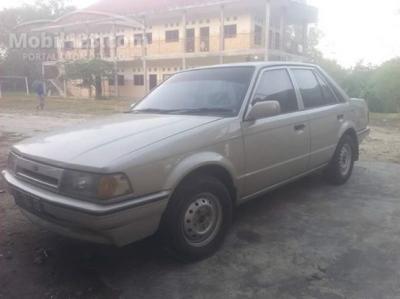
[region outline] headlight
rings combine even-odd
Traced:
[[[10,153],[8,157],[7,168],[7,169],[13,173],[15,173],[16,169],[16,156],[14,154]]]
[[[125,174],[102,175],[66,170],[63,175],[61,186],[61,190],[63,193],[81,198],[97,199],[104,200],[110,199],[127,195],[132,193],[132,189],[129,181]]]

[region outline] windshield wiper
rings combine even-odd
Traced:
[[[178,110],[174,111],[177,113],[184,114],[225,114],[230,113],[231,115],[234,111],[233,109],[223,108],[196,108],[192,109],[186,109]]]
[[[127,113],[147,113],[164,114],[168,114],[176,112],[181,110],[172,110],[162,109],[148,108],[150,109],[133,110],[128,111]]]
[[[233,109],[223,108],[204,108],[182,109],[165,109],[147,108],[149,109],[131,110],[126,113],[145,113],[166,114],[201,114],[199,115],[208,114],[231,114],[234,112]]]

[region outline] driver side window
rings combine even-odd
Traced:
[[[276,101],[280,103],[281,109],[281,114],[291,113],[299,110],[296,94],[288,73],[286,69],[278,69],[276,70],[267,71],[263,73],[258,86],[253,100],[253,104],[257,102],[270,101]]]

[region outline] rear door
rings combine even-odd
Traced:
[[[291,178],[305,172],[307,166],[309,150],[309,127],[307,123],[307,116],[303,112],[291,79],[286,68],[277,68],[275,69],[267,69],[261,74],[258,82],[250,105],[257,101],[278,101],[281,106],[281,114],[276,116],[255,120],[257,121],[245,121],[242,126],[245,150],[246,166],[247,170],[245,175],[246,195],[253,195],[271,186]]]
[[[308,169],[314,169],[329,162],[333,155],[339,140],[339,134],[341,126],[345,119],[346,104],[339,101],[333,92],[330,86],[325,79],[316,71],[312,68],[302,68],[291,68],[292,75],[299,90],[305,111],[307,112],[309,119],[311,137],[310,152],[310,157]]]

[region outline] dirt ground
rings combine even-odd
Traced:
[[[149,240],[121,249],[88,244],[59,237],[33,226],[23,217],[9,196],[4,193],[4,182],[0,179],[0,298],[125,298],[144,297],[148,294],[153,294],[152,298],[167,298],[188,297],[194,293],[196,298],[223,296],[242,298],[273,294],[279,297],[279,293],[254,293],[253,291],[264,287],[271,291],[278,285],[262,285],[257,274],[264,271],[256,266],[260,261],[265,267],[273,267],[283,280],[279,284],[279,288],[302,288],[303,283],[321,283],[329,273],[324,263],[310,266],[315,260],[304,251],[302,255],[294,251],[296,237],[282,247],[266,249],[271,255],[279,256],[279,252],[290,251],[285,258],[295,259],[292,263],[308,265],[302,271],[307,273],[305,280],[286,281],[282,268],[259,252],[262,244],[269,246],[260,234],[254,232],[249,223],[256,222],[260,230],[264,229],[265,216],[260,213],[255,221],[251,216],[262,208],[275,208],[284,213],[284,207],[291,207],[294,220],[308,221],[304,216],[324,204],[306,206],[310,198],[338,192],[320,183],[307,182],[293,187],[303,196],[304,201],[289,200],[283,203],[277,199],[295,195],[295,191],[278,191],[270,204],[256,204],[245,207],[223,252],[207,262],[194,266],[179,265],[160,254]],[[36,113],[34,98],[9,98],[0,100],[0,170],[5,167],[7,154],[12,144],[27,137],[113,113],[125,111],[129,106],[128,101],[108,101],[48,99],[48,110]],[[361,166],[356,170],[367,182],[371,176],[382,176],[387,169],[392,169],[387,175],[400,173],[394,164],[400,164],[400,116],[371,114],[371,134],[361,148]],[[235,280],[226,284],[232,289],[224,292],[212,282],[218,280],[219,270],[214,268],[216,264],[229,270],[246,274],[245,265],[240,262],[230,266],[231,260],[248,260],[252,254],[264,259],[252,264],[250,276],[254,281],[246,286],[245,281],[240,282],[242,289],[238,290]],[[373,225],[365,219],[371,211],[366,209],[366,205],[376,208],[370,201],[360,201],[362,212],[361,219],[367,224],[353,223],[351,227],[359,230],[354,234],[367,234],[364,230],[380,225],[381,218],[388,222],[388,215],[374,215]],[[400,207],[389,207],[399,193],[396,188],[391,196],[388,190],[378,196],[389,199],[384,209],[398,212],[389,219],[399,219]],[[350,298],[346,294],[355,294],[350,292],[335,292],[327,286],[321,288],[330,294],[326,297],[321,293],[306,298]],[[357,198],[368,185],[360,180],[355,185],[342,190]],[[353,250],[342,262],[346,264],[363,257]],[[332,215],[329,209],[339,209],[332,203],[324,203],[328,209],[322,212]],[[313,252],[317,255],[329,248],[325,243]],[[298,298],[302,296],[289,292],[283,298]],[[196,280],[203,281],[204,294],[196,284]],[[296,233],[297,227],[293,224],[286,233]],[[393,164],[371,164],[367,161],[379,161]],[[321,215],[321,222],[314,226],[328,225]],[[262,231],[268,235],[273,238],[275,231]],[[331,220],[333,225],[344,225],[338,220]],[[243,250],[246,243],[258,245]],[[235,275],[224,273],[221,277],[230,278]],[[360,262],[371,262],[366,255]],[[380,183],[389,185],[389,177]],[[350,206],[351,210],[357,213],[357,206]],[[399,265],[397,259],[387,264]],[[400,285],[392,286],[393,290],[400,290]],[[398,252],[398,247],[392,247],[392,252]],[[286,238],[275,242],[288,242]],[[373,188],[372,192],[375,197],[377,190]],[[351,238],[362,238],[353,234]],[[192,274],[192,280],[185,279]],[[337,242],[350,242],[346,239]],[[372,298],[385,298],[385,295]],[[267,222],[273,226],[277,223]],[[269,217],[277,218],[269,213]],[[355,296],[351,298],[367,298]]]

